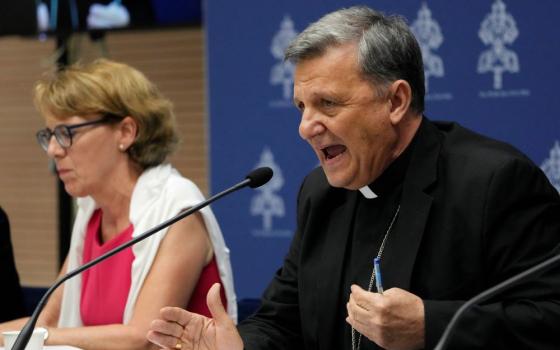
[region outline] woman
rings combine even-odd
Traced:
[[[59,176],[69,194],[77,198],[78,210],[73,229],[70,252],[61,271],[62,275],[203,200],[198,188],[164,161],[177,142],[171,103],[161,95],[142,73],[124,64],[102,59],[85,66],[73,66],[37,83],[35,89],[35,103],[45,119],[47,128],[37,132],[38,142],[54,161]],[[159,309],[166,305],[182,305],[208,314],[205,299],[207,291],[214,282],[222,282],[222,301],[231,315],[236,316],[236,303],[228,252],[215,217],[207,207],[111,258],[67,282],[53,294],[40,317],[38,325],[46,327],[50,333],[45,344],[64,344],[86,349],[139,349],[151,347],[145,337],[151,321],[159,316]],[[17,320],[1,326],[2,330],[21,326],[25,320]]]

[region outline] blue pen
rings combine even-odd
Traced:
[[[375,274],[376,286],[378,293],[383,294],[383,290],[381,272],[380,263],[381,259],[378,257],[377,256],[374,260],[374,268]]]

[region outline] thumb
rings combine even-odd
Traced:
[[[207,294],[207,305],[214,321],[218,324],[223,326],[227,324],[232,322],[223,306],[222,301],[220,295],[220,291],[221,285],[218,283],[214,283],[210,289]]]

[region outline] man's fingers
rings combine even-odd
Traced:
[[[182,339],[183,334],[184,330],[183,326],[174,321],[169,321],[157,319],[152,321],[151,325],[150,330],[147,335],[147,339],[151,342],[163,348],[174,348],[178,342],[178,339]],[[170,316],[166,313],[171,312],[173,316],[173,311],[167,311],[161,314],[166,314],[166,316]]]
[[[369,311],[357,305],[355,302],[351,300],[351,301],[347,303],[347,309],[348,315],[354,323],[358,323],[365,324],[368,319],[370,318]]]
[[[177,338],[167,335],[151,330],[147,333],[147,339],[152,343],[162,348],[166,348],[173,349],[177,342]]]
[[[369,292],[357,285],[352,285],[351,287],[350,300],[354,300],[357,305],[367,310],[371,310],[376,308],[380,306],[384,299],[384,295],[374,292]]]
[[[175,307],[163,307],[160,311],[161,318],[166,321],[174,322],[177,323],[183,327],[189,323],[196,315],[185,310],[181,308]]]
[[[370,293],[359,286],[359,285],[354,284],[352,285],[351,286],[351,294],[353,294],[359,296],[364,296],[368,294],[366,293]]]
[[[180,338],[183,332],[184,328],[176,322],[170,321],[166,321],[158,319],[152,321],[150,329],[154,331],[163,335],[166,335],[178,338]]]
[[[359,295],[358,295],[353,292],[350,295],[349,299],[349,303],[350,303],[354,306],[367,310],[371,310],[370,302],[366,297]]]

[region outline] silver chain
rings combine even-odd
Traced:
[[[400,210],[400,204],[399,204],[387,229],[380,247],[377,254],[377,258],[381,259],[384,251],[385,245],[387,239]],[[362,334],[358,332],[357,341],[356,343],[356,331],[353,326],[351,330],[352,342],[352,350],[359,350],[361,343]],[[375,279],[375,270],[373,267],[367,291],[371,293]]]

